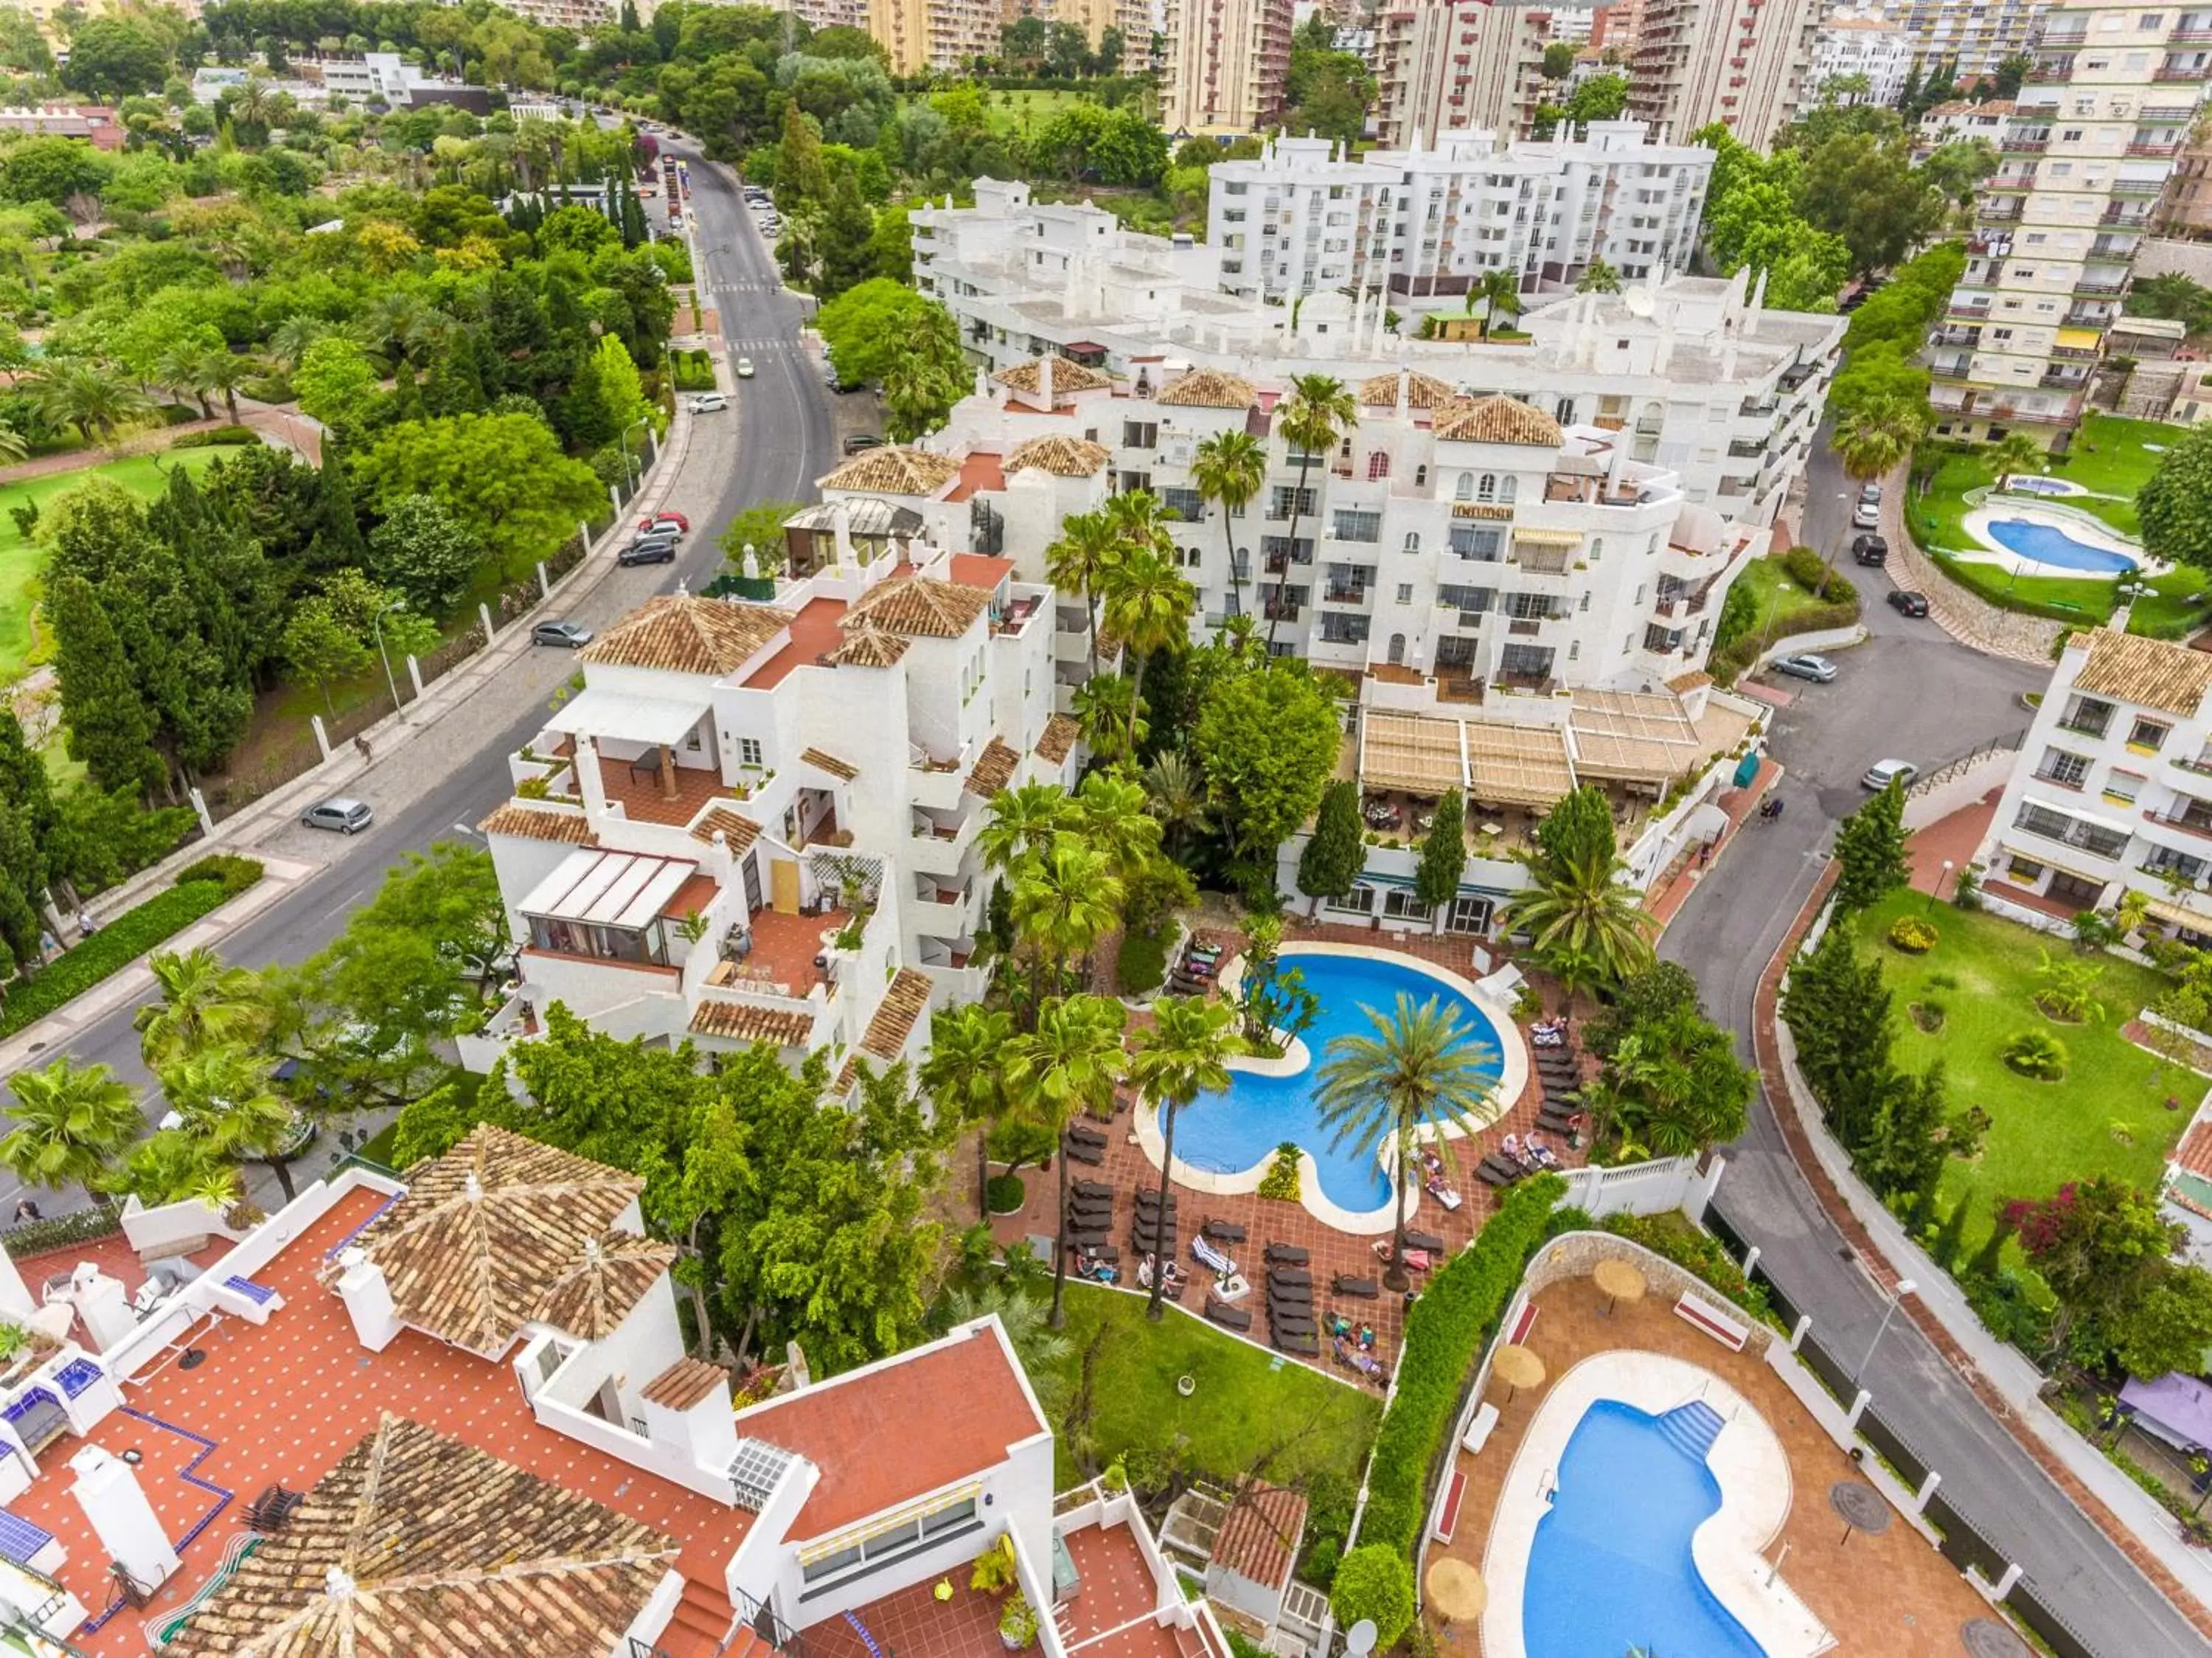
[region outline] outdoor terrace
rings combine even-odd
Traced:
[[[782,913],[766,907],[753,912],[748,922],[750,951],[740,960],[722,960],[709,972],[706,982],[710,986],[803,999],[818,984],[828,982],[816,960],[828,949],[827,941],[851,921],[850,912],[836,908],[815,915]]]
[[[712,802],[732,798],[718,770],[678,765],[651,768],[652,753],[634,761],[601,755],[598,762],[601,784],[610,806],[619,804],[627,819],[679,827],[686,826]]]

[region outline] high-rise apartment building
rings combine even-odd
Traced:
[[[1414,148],[1421,138],[1448,131],[1489,129],[1516,137],[1528,132],[1546,83],[1541,72],[1544,49],[1553,40],[1552,10],[1530,3],[1487,3],[1483,0],[1417,0],[1378,13],[1373,64],[1378,83],[1375,116],[1378,142],[1389,148]]]
[[[1066,22],[1082,29],[1093,51],[1097,49],[1108,27],[1119,29],[1123,43],[1121,66],[1126,69],[1142,69],[1149,64],[1152,29],[1151,0],[1053,0],[1049,6],[1040,6],[1036,10],[1054,22]]]
[[[2033,49],[2034,64],[2000,140],[2001,167],[1982,186],[1966,269],[1929,352],[1938,433],[1986,439],[2016,426],[2051,440],[2076,424],[2111,322],[2122,308],[2134,258],[2212,77],[2212,8],[2151,9],[2127,0],[2067,0],[2051,8]]]
[[[955,72],[969,67],[977,58],[995,56],[1000,46],[1000,12],[997,0],[867,0],[866,31],[889,53],[892,74],[912,75],[925,71]]]
[[[1889,107],[1898,104],[1916,57],[1915,42],[1899,21],[1875,12],[1855,12],[1839,8],[1821,22],[1814,36],[1811,62],[1805,82],[1808,94],[1839,103]],[[1864,87],[1836,85],[1863,80]]]
[[[1526,290],[1576,281],[1598,259],[1626,278],[1641,278],[1657,267],[1686,269],[1693,252],[1714,152],[1701,147],[1651,144],[1639,122],[1593,123],[1565,138],[1506,143],[1492,131],[1451,132],[1419,150],[1370,150],[1354,161],[1337,160],[1328,140],[1276,138],[1256,160],[1218,162],[1212,172],[1207,241],[1221,251],[1224,291],[1284,299],[1341,289],[1384,288],[1411,296],[1466,293],[1491,271],[1510,271]]]
[[[1283,111],[1294,18],[1291,0],[1170,0],[1164,32],[1166,56],[1161,78],[1162,123],[1171,133],[1246,132],[1263,128]]]
[[[1762,149],[1794,114],[1805,84],[1819,19],[1819,0],[1647,0],[1630,71],[1630,113],[1679,140],[1708,124],[1721,122],[1747,144]]]
[[[2212,236],[2212,132],[2200,131],[2186,143],[2154,216],[2156,229],[2162,234],[2202,240]]]
[[[1892,15],[1900,16],[1923,73],[1940,64],[1953,69],[1962,82],[1994,72],[2007,58],[2026,54],[2034,30],[2049,8],[2049,0],[1911,0]]]

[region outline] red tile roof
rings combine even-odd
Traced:
[[[2191,1126],[2172,1155],[2171,1161],[2184,1171],[2212,1180],[2212,1118],[2200,1117]]]
[[[1254,1582],[1275,1589],[1285,1584],[1307,1515],[1307,1501],[1302,1494],[1283,1487],[1255,1483],[1249,1484],[1237,1496],[1216,1539],[1210,1562]]]
[[[987,1327],[936,1350],[847,1374],[739,1413],[738,1432],[805,1456],[822,1475],[789,1533],[796,1542],[817,1539],[994,1466],[1015,1446],[1046,1431],[1002,1343]],[[887,1452],[887,1436],[896,1436],[896,1454]]]
[[[949,577],[954,583],[994,592],[1001,582],[1017,568],[1012,559],[971,553],[959,553],[952,556],[949,564]]]

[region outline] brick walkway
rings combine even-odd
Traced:
[[[1532,1298],[1539,1312],[1527,1344],[1541,1356],[1550,1376],[1544,1386],[1513,1393],[1494,1384],[1486,1397],[1501,1412],[1498,1424],[1482,1454],[1456,1452],[1455,1466],[1468,1481],[1452,1542],[1431,1548],[1428,1559],[1453,1557],[1480,1569],[1501,1488],[1522,1437],[1553,1382],[1583,1358],[1625,1348],[1668,1355],[1713,1372],[1751,1401],[1781,1442],[1792,1469],[1793,1496],[1787,1521],[1765,1557],[1771,1561],[1788,1545],[1781,1576],[1838,1638],[1837,1651],[1877,1658],[1955,1658],[1964,1623],[1990,1614],[1985,1604],[1923,1537],[1899,1520],[1879,1535],[1854,1535],[1846,1545],[1826,1498],[1832,1484],[1854,1476],[1854,1466],[1762,1359],[1726,1350],[1674,1316],[1663,1300],[1618,1307],[1608,1317],[1602,1296],[1586,1278],[1557,1283]],[[1477,1625],[1457,1624],[1439,1631],[1439,1650],[1449,1658],[1474,1658],[1484,1649]]]
[[[1933,822],[1908,837],[1906,844],[1910,884],[1916,892],[1932,892],[1946,900],[1955,886],[1956,873],[1971,863],[1996,814],[2002,791],[2001,787],[1989,792],[1980,800]]]

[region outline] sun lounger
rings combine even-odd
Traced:
[[[1442,1253],[1445,1248],[1444,1240],[1436,1234],[1408,1228],[1405,1234],[1405,1240],[1408,1248],[1422,1250],[1433,1253]]]
[[[1121,1259],[1121,1250],[1109,1243],[1101,1243],[1087,1247],[1085,1253],[1093,1260],[1101,1260],[1111,1264],[1118,1263]]]
[[[1173,1255],[1176,1252],[1176,1234],[1171,1227],[1164,1234],[1158,1228],[1139,1225],[1133,1229],[1131,1236],[1132,1246],[1139,1253],[1150,1253]]]
[[[1270,1320],[1271,1335],[1278,1338],[1287,1337],[1297,1337],[1309,1338],[1317,1336],[1319,1329],[1311,1319],[1288,1319],[1276,1318]]]
[[[1339,1273],[1332,1280],[1332,1289],[1335,1294],[1351,1298],[1376,1299],[1379,1293],[1377,1283],[1374,1279]]]
[[[1068,1139],[1103,1147],[1107,1143],[1107,1137],[1104,1131],[1089,1125],[1079,1122],[1069,1124],[1065,1131]]]
[[[1272,1338],[1272,1344],[1282,1352],[1302,1356],[1317,1356],[1320,1350],[1317,1337],[1310,1332],[1276,1332]]]
[[[1135,1202],[1139,1208],[1158,1208],[1161,1206],[1161,1200],[1157,1188],[1148,1186],[1139,1189],[1135,1195]],[[1177,1204],[1176,1195],[1171,1190],[1165,1201],[1165,1208],[1170,1212],[1174,1210]]]
[[[1069,1231],[1065,1237],[1068,1247],[1079,1250],[1091,1250],[1105,1246],[1108,1234],[1103,1229],[1087,1228]]]
[[[1270,1300],[1268,1306],[1270,1320],[1278,1323],[1286,1321],[1312,1323],[1316,1315],[1316,1310],[1310,1302],[1291,1303],[1285,1304]]]
[[[1226,1275],[1237,1271],[1236,1262],[1206,1238],[1202,1236],[1193,1240],[1192,1253],[1198,1261],[1216,1275]]]
[[[1312,1274],[1307,1270],[1293,1267],[1279,1267],[1271,1270],[1268,1275],[1270,1283],[1289,1287],[1299,1287],[1311,1289]]]
[[[1218,1242],[1231,1244],[1242,1244],[1247,1240],[1247,1228],[1240,1224],[1222,1220],[1209,1219],[1204,1224],[1202,1230],[1205,1236]]]
[[[1305,1247],[1272,1242],[1266,1247],[1265,1258],[1269,1265],[1302,1267],[1310,1263],[1310,1253]]]
[[[1502,1155],[1493,1153],[1478,1165],[1475,1171],[1476,1178],[1494,1188],[1501,1188],[1510,1185],[1525,1175],[1527,1171],[1516,1161],[1504,1158]]]
[[[1434,1264],[1433,1258],[1426,1252],[1409,1247],[1406,1252],[1403,1263],[1409,1271],[1425,1272],[1430,1271]],[[1388,1265],[1392,1259],[1392,1246],[1389,1240],[1378,1240],[1372,1247],[1377,1259]]]
[[[1104,1160],[1103,1148],[1077,1143],[1069,1143],[1063,1147],[1064,1155],[1073,1161],[1090,1166],[1102,1166]]]
[[[1268,1281],[1268,1293],[1271,1300],[1287,1304],[1311,1305],[1313,1297],[1312,1287],[1304,1284],[1286,1284],[1279,1282],[1271,1276]]]
[[[1206,1303],[1204,1312],[1206,1319],[1225,1328],[1239,1332],[1249,1332],[1252,1325],[1252,1313],[1249,1310],[1210,1296]]]
[[[1109,1183],[1085,1179],[1079,1179],[1071,1181],[1071,1192],[1078,1198],[1105,1198],[1110,1201],[1114,1194],[1114,1188]]]

